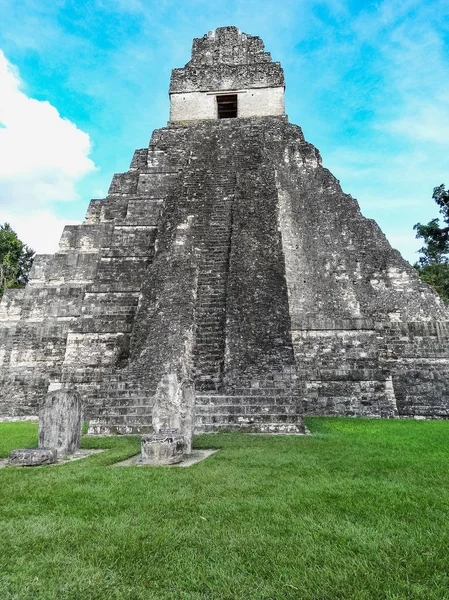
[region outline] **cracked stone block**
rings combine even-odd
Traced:
[[[8,459],[8,465],[13,466],[37,466],[51,464],[55,463],[57,458],[57,453],[55,449],[49,448],[26,448],[24,449],[18,449],[11,452]]]
[[[152,434],[143,436],[141,442],[141,458],[140,462],[143,464],[161,465],[167,465],[176,464],[182,461],[187,449],[186,438],[178,433],[162,433]]]

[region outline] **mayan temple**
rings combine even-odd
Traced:
[[[173,69],[170,85],[170,119],[166,127],[154,131],[148,147],[135,152],[129,171],[114,176],[107,197],[91,201],[83,224],[65,227],[57,254],[37,256],[28,287],[6,292],[0,307],[0,416],[34,415],[48,391],[63,389],[80,391],[91,432],[151,432],[152,406],[158,389],[167,394],[194,393],[196,432],[227,430],[286,433],[303,431],[303,415],[404,416],[449,417],[449,310],[427,285],[421,283],[414,269],[392,248],[375,222],[362,216],[356,201],[341,190],[338,180],[322,166],[319,151],[304,139],[300,126],[289,124],[284,108],[284,75],[280,64],[272,60],[261,39],[226,26],[193,41],[192,58],[183,69]]]

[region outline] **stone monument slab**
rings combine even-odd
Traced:
[[[54,448],[59,456],[72,454],[79,449],[83,418],[83,407],[81,397],[78,392],[61,389],[48,393],[40,408],[39,417],[39,448]]]

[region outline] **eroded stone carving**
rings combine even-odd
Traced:
[[[168,430],[162,431],[158,434],[148,434],[142,437],[141,444],[141,455],[140,464],[160,465],[161,466],[181,463],[180,462],[189,454],[185,452],[186,448],[185,438],[177,432]]]

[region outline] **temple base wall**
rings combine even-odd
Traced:
[[[279,87],[269,88],[256,88],[245,90],[210,92],[196,91],[192,92],[174,93],[170,96],[170,123],[193,121],[207,119],[218,120],[217,95],[237,94],[237,117],[242,118],[284,115],[284,87]]]

